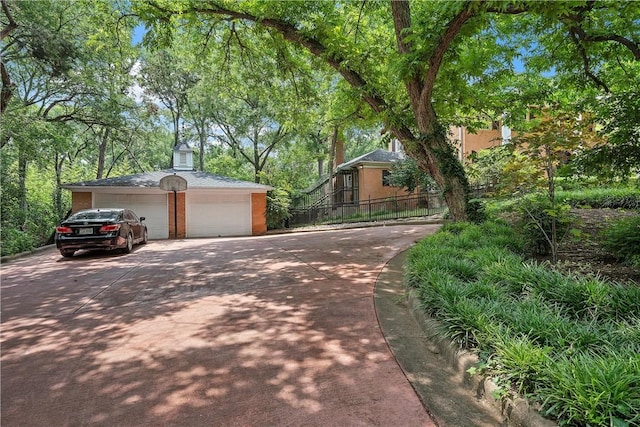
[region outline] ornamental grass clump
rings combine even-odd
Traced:
[[[603,241],[603,246],[609,251],[617,257],[623,260],[629,265],[640,266],[640,215],[625,218],[617,221],[609,225],[603,230],[601,234]]]
[[[480,361],[475,370],[492,377],[501,388],[501,395],[519,393],[541,404],[543,414],[556,419],[562,425],[629,426],[638,424],[640,411],[638,355],[640,351],[640,287],[635,284],[613,283],[594,277],[560,273],[549,264],[528,262],[520,255],[523,246],[510,228],[501,223],[489,222],[481,225],[458,223],[443,227],[442,231],[417,244],[408,255],[407,284],[415,289],[426,312],[441,322],[441,333],[453,340],[462,348],[477,352]]]
[[[613,349],[602,355],[585,353],[570,356],[560,355],[548,361],[544,370],[545,376],[538,387],[538,393],[543,397],[543,413],[559,417],[561,425],[608,426],[635,426],[640,424],[640,354],[621,354]]]

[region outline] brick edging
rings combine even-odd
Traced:
[[[442,327],[441,323],[431,317],[422,309],[415,291],[405,285],[408,305],[410,311],[424,333],[426,338],[438,348],[440,354],[462,379],[465,386],[476,393],[477,397],[483,400],[501,412],[508,422],[508,426],[519,427],[557,427],[556,423],[543,417],[523,398],[519,397],[514,399],[508,398],[500,400],[493,396],[498,387],[490,378],[478,375],[471,375],[466,371],[479,361],[475,354],[465,351],[460,351],[449,338],[443,336],[440,331]]]

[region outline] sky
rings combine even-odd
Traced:
[[[132,42],[134,45],[142,42],[143,37],[146,32],[146,27],[142,24],[140,24],[134,28],[133,33]]]

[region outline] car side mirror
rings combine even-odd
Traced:
[[[144,217],[140,217],[140,221],[143,221],[147,218]]]

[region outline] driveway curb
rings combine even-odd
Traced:
[[[404,277],[404,267],[407,250],[393,258],[384,268],[379,277],[375,287],[376,307],[385,337],[390,333],[388,343],[399,364],[427,409],[440,425],[453,426],[485,425],[480,419],[482,414],[470,414],[472,422],[459,419],[458,414],[454,414],[441,404],[442,400],[463,400],[463,406],[469,406],[474,400],[483,403],[477,409],[502,418],[500,425],[518,427],[554,427],[558,424],[543,417],[523,398],[499,400],[494,397],[494,392],[498,390],[497,385],[489,378],[478,375],[472,376],[466,371],[478,362],[477,356],[469,352],[461,351],[452,341],[441,334],[442,324],[425,313],[414,290],[407,287]],[[409,347],[425,348],[425,342],[428,350],[419,352],[420,356],[430,358],[435,355],[443,365],[454,373],[449,384],[441,384],[437,392],[443,394],[436,401],[431,394],[433,387],[433,379],[438,377],[432,372],[420,372],[420,363],[410,360],[413,355],[405,350]],[[385,288],[393,290],[396,294],[393,303],[396,311],[405,310],[415,323],[420,335],[405,335],[403,338],[411,341],[400,343],[393,335],[393,328],[408,328],[406,319],[399,323],[402,316],[397,313],[389,313],[389,304],[390,294]],[[384,325],[384,318],[393,319],[396,325]],[[464,404],[464,397],[460,396],[460,389],[465,389],[468,401]],[[426,387],[424,379],[425,375],[431,378]]]
[[[51,249],[55,249],[55,244],[51,244],[31,249],[33,250],[26,251],[12,255],[0,257],[0,263],[4,263],[9,262],[35,254]]]

